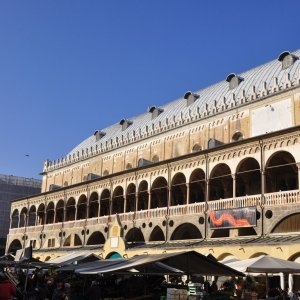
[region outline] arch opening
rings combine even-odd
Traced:
[[[76,203],[74,198],[72,197],[68,199],[66,206],[66,221],[73,221],[75,220],[76,210]]]
[[[28,226],[35,226],[36,224],[36,208],[34,205],[30,207],[29,211],[28,222]]]
[[[45,221],[45,206],[43,203],[39,205],[37,212],[37,225],[44,225]]]
[[[135,184],[131,183],[132,184],[129,184],[127,188],[126,201],[126,212],[134,212],[136,209],[136,188]]]
[[[86,219],[87,213],[87,199],[86,195],[81,195],[78,200],[77,207],[77,213],[76,220],[79,220]]]
[[[141,229],[134,227],[135,228],[131,228],[126,235],[125,238],[128,243],[144,243],[145,241],[144,236],[141,230]]]
[[[279,151],[274,154],[268,161],[266,165],[266,189],[267,193],[269,193],[281,191],[294,190],[299,188],[298,175],[298,169],[296,165],[295,159],[291,153],[284,151]]]
[[[60,223],[64,221],[64,202],[61,198],[61,201],[60,199],[56,205],[56,208],[55,223]]]
[[[206,193],[205,190],[206,190],[205,183],[205,174],[203,170],[201,169],[195,169],[192,173],[190,177],[189,190],[190,195],[189,196],[189,203],[205,202]]]
[[[11,226],[12,230],[14,228],[18,228],[19,226],[19,213],[18,209],[15,209],[13,212],[12,216],[11,217]]]
[[[21,228],[26,226],[27,216],[27,208],[23,207],[25,208],[22,208],[20,215],[19,226]]]
[[[107,189],[106,189],[101,193],[100,202],[100,216],[108,216],[110,213],[110,191]]]
[[[91,218],[93,218],[98,217],[99,211],[99,197],[97,192],[93,192],[90,196],[89,201],[89,213],[88,217]]]
[[[87,245],[101,245],[105,243],[105,238],[103,234],[99,231],[93,233],[92,234],[87,241]]]
[[[13,253],[11,254],[15,255],[17,250],[19,250],[23,248],[21,242],[17,239],[13,240],[10,244],[8,249],[8,253]]]
[[[257,160],[253,158],[245,158],[239,165],[237,168],[236,173],[236,196],[239,197],[249,195],[253,195],[260,194],[261,192],[261,175],[260,166]]]
[[[210,188],[209,200],[217,200],[221,199],[232,198],[233,194],[233,179],[231,173],[231,171],[228,165],[223,163],[219,163],[221,164],[216,165],[212,171],[211,174],[209,182]]]
[[[116,187],[113,193],[112,202],[112,214],[120,214],[124,213],[124,192],[122,187],[121,186],[117,186],[119,187]]]
[[[201,239],[202,237],[200,230],[194,225],[190,223],[186,223],[179,225],[174,231],[171,236],[171,240],[186,240],[197,239]]]
[[[47,205],[46,212],[46,224],[53,224],[54,222],[54,204],[55,203],[51,202]]]
[[[177,173],[173,178],[171,184],[171,199],[170,204],[171,206],[180,205],[185,205],[187,202],[187,194],[186,179],[183,173]]]
[[[151,209],[156,208],[163,207],[167,207],[168,203],[168,185],[167,180],[163,177],[160,177],[156,178],[152,185],[151,192]]]
[[[300,213],[295,213],[297,214],[292,214],[284,218],[278,222],[272,230],[272,233],[285,233],[296,232],[300,232]]]
[[[158,226],[155,226],[155,227],[152,231],[149,238],[149,241],[165,241],[165,236],[162,229]]]
[[[140,210],[147,210],[148,208],[148,201],[149,197],[148,190],[148,185],[147,181],[143,180],[139,185],[138,192],[138,205],[137,209]]]

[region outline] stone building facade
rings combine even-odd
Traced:
[[[154,253],[192,248],[205,253],[212,253],[218,260],[232,255],[242,259],[266,253],[296,261],[300,256],[300,186],[300,50],[293,52],[284,52],[275,60],[241,74],[230,74],[221,82],[196,92],[186,92],[182,98],[160,107],[152,106],[143,114],[123,120],[106,128],[96,131],[63,158],[45,162],[43,171],[42,194],[13,201],[11,208],[11,224],[7,244],[7,252],[32,244],[35,256],[47,260],[71,250],[92,251],[104,257],[116,254],[129,257],[139,253]],[[224,210],[243,209],[255,207],[255,225],[243,226],[212,228],[211,212]]]

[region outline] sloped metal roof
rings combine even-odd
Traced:
[[[253,91],[253,87],[255,87],[255,93],[259,94],[266,89],[270,96],[273,92],[274,85],[278,85],[281,91],[287,88],[285,85],[287,77],[295,85],[299,85],[300,67],[300,59],[296,60],[292,66],[287,69],[283,70],[281,61],[275,60],[237,75],[243,79],[237,87],[230,90],[229,85],[225,78],[220,82],[196,92],[200,97],[194,103],[189,106],[186,105],[186,101],[183,97],[159,107],[164,111],[153,119],[151,114],[145,109],[145,113],[134,117],[128,118],[132,123],[128,128],[122,131],[122,127],[118,122],[105,128],[100,128],[101,131],[106,133],[98,142],[93,134],[75,147],[66,157],[81,156],[87,149],[92,152],[96,149],[106,149],[109,145],[131,138],[135,135],[144,135],[148,131],[158,127],[166,128],[165,125],[174,121],[190,119],[195,115],[216,104],[216,107],[221,106],[225,101],[234,97],[246,98],[249,102]],[[300,57],[300,49],[292,53],[293,54]],[[255,100],[259,100],[259,96]],[[160,132],[164,132],[163,128]]]

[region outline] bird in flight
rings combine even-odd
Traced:
[[[26,157],[29,157],[29,154],[25,154]]]

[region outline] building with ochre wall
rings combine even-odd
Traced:
[[[6,248],[8,252],[33,244],[35,256],[46,260],[62,255],[67,251],[91,251],[104,257],[118,255],[130,257],[138,253],[157,253],[190,249],[212,254],[218,259],[234,256],[240,259],[254,257],[263,253],[295,261],[300,260],[300,193],[299,188],[300,162],[300,50],[293,52],[284,52],[275,60],[240,74],[231,73],[220,82],[196,92],[186,92],[183,97],[166,105],[149,107],[143,114],[125,119],[108,127],[97,130],[64,157],[53,161],[46,161],[43,170],[42,194],[13,201],[11,208],[11,224]]]

